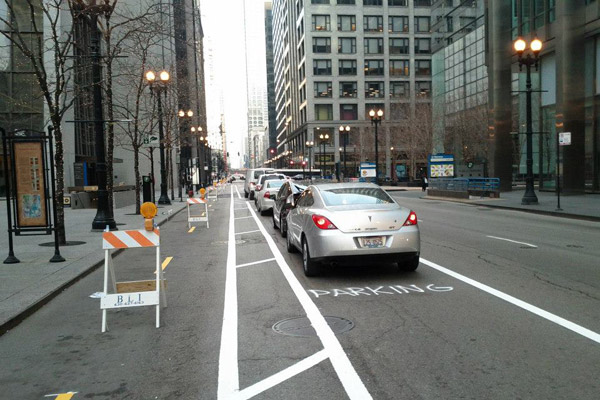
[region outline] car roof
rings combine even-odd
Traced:
[[[369,189],[377,188],[381,189],[381,187],[377,185],[372,183],[360,182],[354,183],[319,183],[311,185],[314,186],[321,190],[337,189],[346,188],[371,188]]]

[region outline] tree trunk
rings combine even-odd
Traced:
[[[56,227],[58,231],[58,239],[60,245],[66,245],[65,215],[64,214],[64,156],[61,125],[59,120],[53,119],[52,123],[54,128],[53,134],[54,136],[55,149],[54,160],[56,172],[56,182],[51,184],[56,184],[56,215],[54,215]]]
[[[141,180],[139,168],[139,146],[134,144],[133,148],[134,152],[134,162],[135,180],[135,184],[136,206],[136,212],[135,210],[136,215],[140,215],[140,194]]]
[[[109,207],[113,207],[114,167],[113,169],[114,147],[114,121],[113,94],[112,86],[113,84],[112,64],[113,58],[111,54],[114,51],[111,47],[111,32],[110,27],[109,18],[107,15],[106,20],[106,32],[104,36],[106,45],[106,49],[108,54],[106,58],[106,77],[105,79],[106,85],[105,89],[106,93],[107,120],[108,119],[106,159],[107,181],[107,187]]]

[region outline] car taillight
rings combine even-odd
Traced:
[[[330,229],[337,229],[337,228],[330,220],[323,216],[317,215],[312,215],[312,219],[318,228],[325,230]]]
[[[270,192],[267,191],[267,193],[266,191],[263,197],[269,199],[270,197]]]
[[[411,211],[409,215],[403,225],[404,226],[410,226],[417,225],[418,221],[418,219],[416,213],[413,211]]]

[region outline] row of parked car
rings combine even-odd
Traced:
[[[414,271],[419,266],[420,252],[420,235],[417,216],[415,212],[398,204],[386,191],[372,183],[333,183],[304,185],[272,170],[248,170],[244,190],[246,197],[254,200],[257,210],[263,215],[272,210],[272,224],[286,240],[287,251],[291,253],[298,252],[302,254],[303,267],[306,277],[318,274],[323,264],[358,263],[373,265],[380,261],[395,261],[401,270]]]

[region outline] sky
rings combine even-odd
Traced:
[[[238,152],[243,155],[243,142],[247,136],[247,97],[246,64],[244,29],[244,0],[200,0],[200,6],[204,36],[207,118],[208,131],[217,133],[223,112],[227,139],[227,150],[230,155],[231,168],[239,168],[242,163],[242,157],[237,156]],[[257,7],[264,8],[264,0],[246,0],[246,7]],[[249,57],[265,57],[265,54],[253,54]],[[261,36],[264,43],[264,28]]]

